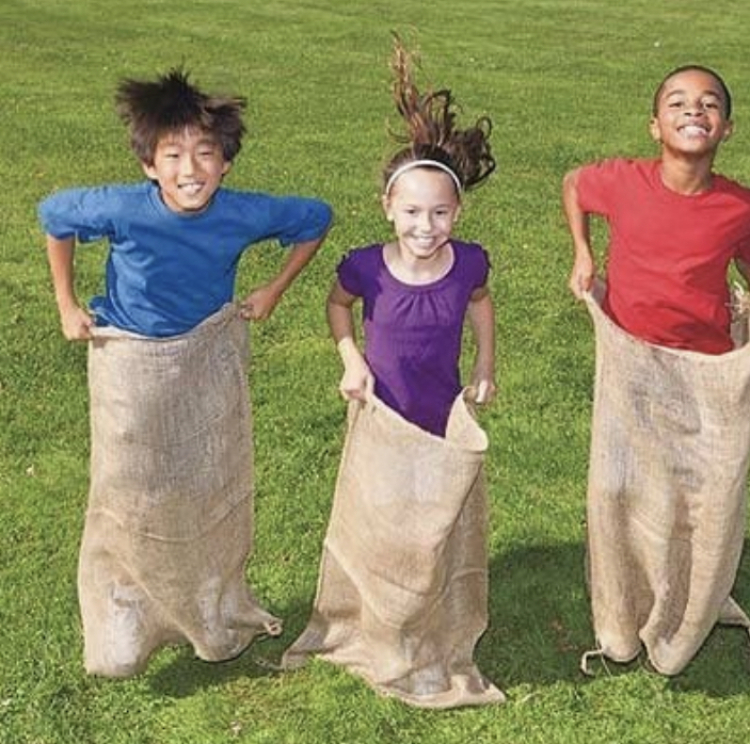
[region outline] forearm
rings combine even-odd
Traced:
[[[47,252],[57,305],[60,317],[63,335],[69,340],[86,340],[90,338],[93,321],[88,312],[79,305],[75,291],[74,260],[75,238],[59,239],[47,235]]]
[[[367,363],[356,342],[352,308],[355,298],[348,294],[337,281],[329,294],[327,305],[327,317],[332,336],[335,342],[344,367],[344,371],[339,385],[339,389],[343,397],[348,400],[355,399],[366,400],[368,390],[372,391],[374,384],[374,379]]]
[[[563,207],[574,247],[576,258],[592,258],[590,235],[590,223],[589,214],[580,208],[577,185],[578,170],[573,170],[566,174],[563,180]]]
[[[494,379],[495,369],[495,316],[493,303],[489,292],[485,292],[479,297],[471,301],[468,308],[468,315],[475,341],[476,348],[475,373],[490,379]]]
[[[309,263],[321,245],[325,237],[324,235],[318,239],[297,244],[291,249],[279,273],[267,283],[254,289],[241,303],[241,315],[245,320],[262,321],[270,316],[286,291],[299,274]]]
[[[289,251],[289,253],[279,273],[269,283],[280,296],[284,293],[313,258],[321,246],[325,239],[325,234],[318,239],[296,244]]]
[[[584,293],[590,290],[596,273],[596,267],[590,239],[590,214],[580,206],[578,187],[578,181],[579,169],[567,173],[563,180],[563,205],[574,247],[574,260],[568,283],[569,288],[578,299],[583,299]]]
[[[74,258],[75,242],[74,238],[59,239],[47,234],[46,242],[47,246],[47,254],[56,301],[59,311],[63,313],[70,310],[78,305],[75,288]]]
[[[343,305],[329,298],[327,305],[327,319],[332,338],[345,364],[354,355],[359,353],[356,341],[352,310],[351,306]]]

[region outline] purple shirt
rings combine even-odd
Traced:
[[[338,266],[338,279],[345,291],[363,299],[363,328],[365,339],[365,358],[375,377],[375,393],[384,402],[414,424],[438,436],[444,435],[450,409],[461,388],[459,366],[464,320],[472,292],[486,284],[490,265],[487,253],[480,245],[463,243],[453,240],[454,264],[444,277],[428,285],[407,285],[392,275],[384,262],[382,243],[351,251]]]

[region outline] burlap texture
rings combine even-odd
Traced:
[[[374,398],[367,403],[350,402],[347,434],[325,541],[314,608],[306,629],[284,655],[283,663],[288,669],[301,665],[311,654],[335,663],[364,678],[374,689],[420,707],[441,708],[501,702],[504,694],[481,675],[473,660],[475,646],[487,625],[487,505],[483,463],[488,438],[472,416],[463,395],[454,403],[445,440],[422,431]]]
[[[690,662],[717,622],[750,626],[747,616],[730,596],[740,560],[745,532],[746,482],[750,444],[750,347],[746,345],[727,354],[716,356],[655,346],[630,336],[607,317],[599,306],[605,288],[599,283],[586,300],[594,324],[596,344],[596,370],[587,507],[589,580],[594,630],[601,654],[621,663],[634,659],[644,646],[653,668],[666,675],[678,674]]]
[[[110,328],[97,329],[88,350],[92,442],[90,495],[80,554],[78,584],[84,632],[86,670],[90,673],[123,678],[142,671],[154,650],[167,643],[191,643],[199,657],[210,661],[235,657],[260,633],[280,633],[279,621],[260,607],[245,582],[245,566],[252,547],[253,526],[251,417],[247,381],[248,329],[231,304],[186,335],[164,340],[149,339]]]

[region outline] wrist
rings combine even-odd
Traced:
[[[73,295],[56,296],[56,303],[60,313],[67,313],[78,310],[80,306],[77,298]]]
[[[337,349],[341,358],[345,365],[360,361],[362,357],[361,353],[354,340],[351,336],[345,336],[337,342]]]
[[[576,260],[592,260],[593,254],[591,247],[588,243],[582,242],[575,244],[575,256]]]

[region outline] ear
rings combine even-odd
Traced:
[[[153,163],[148,163],[144,161],[141,161],[141,166],[145,174],[149,180],[156,181],[158,180],[155,167],[154,167]]]
[[[392,212],[390,201],[390,197],[384,193],[381,198],[381,203],[386,219],[390,222],[394,222],[394,216]]]
[[[224,161],[223,167],[222,170],[222,176],[225,175],[231,170],[233,163],[232,161]]]
[[[725,141],[729,139],[733,135],[734,131],[734,123],[732,120],[728,120],[725,124],[724,131],[722,138]]]
[[[652,138],[655,142],[661,142],[661,135],[660,126],[657,117],[651,117],[649,124],[649,131]]]

